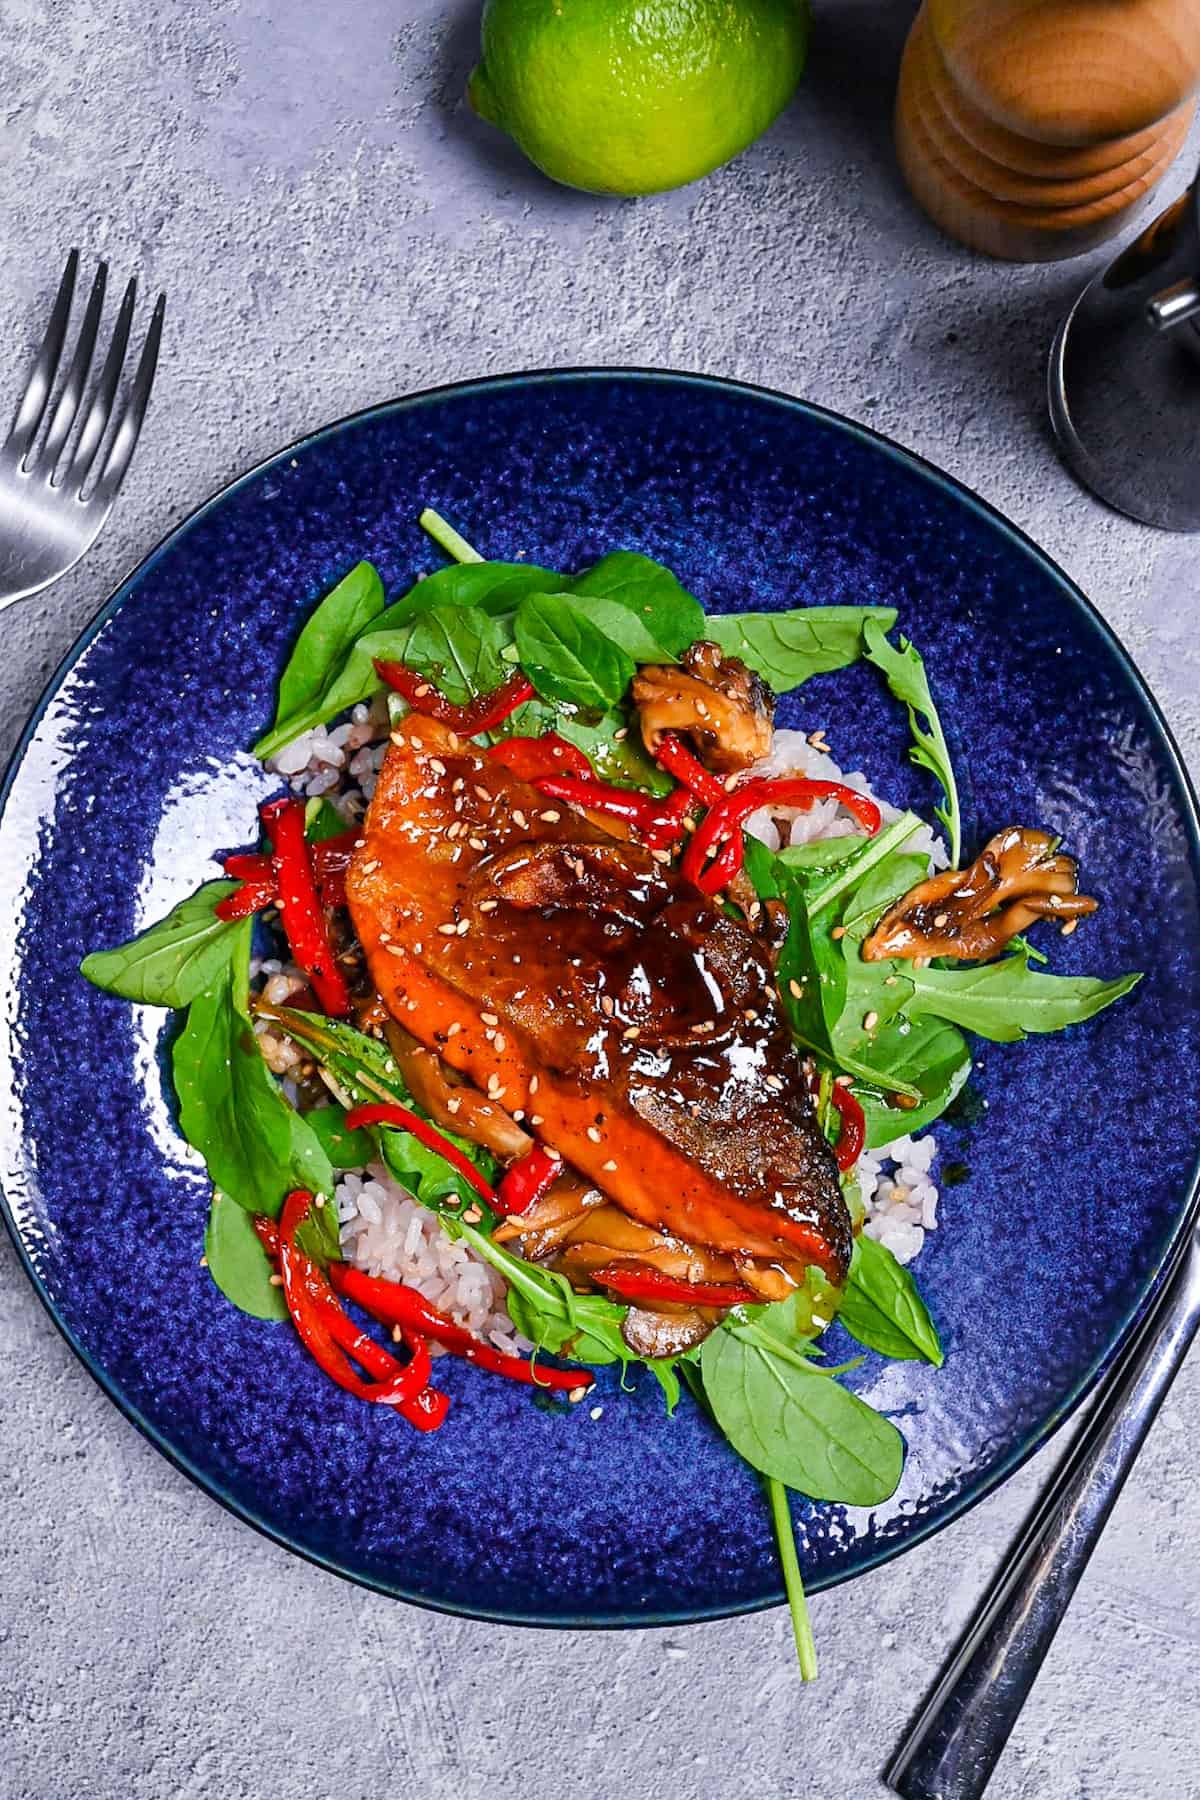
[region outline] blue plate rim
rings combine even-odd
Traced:
[[[356,410],[304,434],[245,469],[175,523],[119,583],[74,640],[50,676],[9,757],[0,787],[0,821],[36,731],[67,676],[139,581],[175,543],[229,497],[279,462],[367,421],[449,399],[526,386],[623,380],[680,384],[772,403],[838,428],[947,491],[1035,559],[1117,662],[1145,705],[1181,794],[1193,877],[1200,889],[1200,802],[1174,736],[1151,689],[1118,635],[1074,580],[1029,535],[960,480],[888,436],[820,404],[762,385],[693,372],[619,365],[511,372],[442,384]],[[753,1600],[673,1611],[665,1608],[602,1618],[452,1604],[350,1568],[288,1537],[182,1455],[88,1353],[39,1280],[13,1216],[0,1171],[0,1213],[19,1262],[55,1327],[100,1389],[166,1460],[209,1497],[270,1541],[306,1561],[353,1584],[436,1613],[529,1628],[608,1630],[683,1626],[757,1613],[785,1603],[785,1590]],[[1174,1263],[1183,1235],[1200,1207],[1200,1147],[1198,1143],[1187,1192],[1158,1263],[1135,1293],[1117,1332],[1042,1427],[958,1495],[948,1509],[896,1541],[883,1543],[855,1569],[815,1576],[807,1591],[824,1592],[881,1566],[960,1519],[1026,1463],[1091,1394],[1101,1376],[1129,1340]]]

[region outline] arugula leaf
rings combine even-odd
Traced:
[[[954,1026],[931,1017],[913,1020],[900,1015],[881,1025],[856,1058],[864,1075],[879,1087],[896,1091],[893,1083],[904,1082],[919,1098],[909,1109],[899,1110],[870,1088],[855,1083],[854,1091],[865,1113],[867,1149],[881,1148],[902,1135],[913,1135],[942,1115],[956,1098],[971,1073],[972,1055],[968,1042]]]
[[[542,593],[528,595],[520,604],[513,624],[520,664],[544,697],[586,708],[607,710],[623,696],[635,673],[634,659],[600,630],[564,594]]]
[[[361,1168],[371,1161],[375,1153],[375,1143],[370,1132],[362,1129],[351,1130],[346,1126],[346,1110],[336,1104],[316,1108],[305,1113],[303,1117],[327,1156],[333,1168],[339,1170],[352,1170]]]
[[[933,1015],[995,1042],[1018,1042],[1028,1034],[1050,1033],[1091,1018],[1134,988],[1143,976],[1135,971],[1109,980],[1083,976],[1056,976],[1033,971],[1023,954],[972,967],[911,969],[908,979],[911,990],[904,1007],[911,1018]]]
[[[279,682],[274,732],[286,728],[291,718],[304,713],[320,695],[355,640],[385,607],[384,589],[379,574],[371,563],[363,561],[354,566],[316,607],[302,629]]]
[[[214,905],[235,891],[237,882],[219,880],[208,883],[174,907],[166,917],[117,949],[90,953],[80,965],[80,973],[97,987],[134,1002],[174,1008],[185,1007],[215,979],[234,953],[240,924],[215,918]]]
[[[706,1338],[700,1356],[705,1393],[717,1421],[735,1449],[755,1470],[813,1498],[851,1505],[874,1505],[894,1493],[903,1468],[904,1444],[897,1428],[827,1373],[814,1369],[803,1352],[763,1331],[760,1324],[729,1324]]]
[[[706,635],[704,608],[685,590],[670,569],[636,552],[619,551],[609,554],[570,583],[572,592],[587,602],[583,609],[587,617],[637,662],[672,662],[692,643]]]
[[[265,761],[298,736],[375,694],[384,686],[375,672],[368,640],[378,634],[403,631],[425,612],[444,607],[476,608],[484,612],[511,612],[525,593],[543,590],[558,580],[552,572],[528,565],[492,562],[452,565],[431,574],[369,621],[370,629],[354,639],[341,662],[330,667],[322,687],[284,721],[279,722],[254,745],[254,754]]]
[[[956,781],[946,740],[931,694],[923,659],[909,640],[901,637],[899,650],[886,639],[886,629],[877,621],[868,621],[864,628],[865,657],[882,671],[892,695],[905,705],[914,742],[909,754],[912,762],[932,773],[944,789],[945,803],[934,808],[936,815],[949,833],[951,867],[958,867],[961,854],[961,817]]]
[[[439,605],[421,612],[399,630],[373,631],[358,641],[355,654],[375,660],[398,661],[428,677],[451,702],[461,704],[498,686],[507,674],[501,655],[507,638],[500,624],[477,606]]]
[[[257,1235],[250,1215],[244,1208],[214,1189],[204,1241],[205,1257],[211,1277],[225,1297],[242,1312],[263,1320],[282,1320],[288,1317],[288,1308],[281,1289],[271,1283],[272,1265]]]
[[[300,1186],[329,1196],[334,1182],[331,1165],[310,1127],[287,1101],[263,1060],[251,1026],[247,1005],[250,924],[249,920],[239,923],[234,952],[209,987],[192,999],[183,1031],[173,1047],[173,1073],[180,1104],[180,1122],[187,1141],[202,1154],[215,1187],[249,1211],[277,1217],[287,1192]]]
[[[855,1241],[849,1276],[841,1298],[838,1317],[845,1329],[861,1344],[897,1360],[923,1359],[940,1368],[944,1357],[937,1331],[909,1271],[879,1241],[860,1234]]]
[[[742,659],[780,693],[799,686],[812,676],[851,665],[864,654],[865,628],[873,624],[882,633],[891,629],[898,616],[893,608],[870,606],[811,606],[782,612],[737,614],[707,618],[704,634],[728,654]]]
[[[446,1218],[443,1226],[452,1237],[461,1236],[503,1276],[508,1285],[507,1302],[509,1313],[518,1330],[532,1342],[567,1359],[596,1365],[620,1362],[625,1365],[637,1360],[624,1341],[620,1327],[627,1309],[598,1294],[575,1294],[565,1276],[523,1261],[460,1218]]]

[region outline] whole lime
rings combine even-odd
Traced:
[[[662,191],[691,182],[737,155],[762,132],[788,103],[803,71],[808,37],[807,0],[485,0],[482,21],[482,58],[469,79],[468,97],[478,114],[507,132],[538,167],[560,183],[598,193],[633,195]]]

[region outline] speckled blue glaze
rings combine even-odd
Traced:
[[[1008,822],[1035,822],[1062,834],[1106,905],[1074,938],[1045,940],[1060,970],[1148,970],[1133,998],[1064,1037],[980,1048],[976,1083],[989,1111],[975,1126],[938,1126],[944,1161],[966,1164],[968,1178],[948,1187],[919,1272],[949,1351],[944,1372],[871,1358],[852,1380],[904,1428],[910,1452],[899,1494],[874,1512],[796,1505],[810,1586],[849,1577],[944,1524],[1014,1467],[1083,1394],[1147,1297],[1187,1205],[1200,1137],[1200,923],[1194,807],[1173,746],[1134,669],[1087,603],[1040,553],[962,489],[871,434],[791,400],[693,377],[587,372],[482,382],[396,403],[322,432],[245,477],[174,533],[121,588],[57,674],[10,771],[0,835],[0,903],[10,924],[0,956],[8,1034],[0,1070],[4,1183],[13,1235],[52,1315],[97,1379],[158,1446],[220,1500],[273,1536],[350,1577],[431,1605],[511,1620],[600,1625],[689,1619],[773,1604],[782,1594],[757,1482],[686,1400],[672,1422],[646,1383],[627,1396],[601,1375],[602,1417],[541,1412],[525,1393],[450,1361],[437,1374],[455,1402],[445,1429],[425,1438],[330,1387],[286,1328],[241,1317],[199,1266],[207,1196],[201,1169],[176,1132],[163,1068],[164,1016],[93,992],[75,973],[86,950],[125,938],[216,871],[212,852],[253,838],[255,804],[273,785],[245,751],[270,715],[277,672],[301,622],[319,595],[359,556],[374,559],[392,590],[440,561],[415,519],[431,503],[488,554],[572,569],[617,546],[665,560],[712,610],[837,601],[888,602],[925,653],[962,777],[968,847]],[[905,764],[906,726],[867,667],[814,681],[782,707],[782,723],[825,727],[840,762],[928,812],[931,786]]]

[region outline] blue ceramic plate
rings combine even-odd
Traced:
[[[75,974],[85,951],[127,937],[215,872],[213,852],[254,838],[256,803],[276,786],[246,751],[271,714],[276,674],[309,607],[355,559],[371,557],[394,589],[440,561],[415,519],[431,503],[489,555],[573,569],[618,546],[663,559],[712,610],[866,601],[892,604],[926,656],[963,785],[968,847],[1013,821],[1061,833],[1105,905],[1075,937],[1046,941],[1060,970],[1148,972],[1134,996],[1066,1036],[979,1050],[975,1123],[941,1124],[942,1215],[918,1268],[948,1350],[944,1371],[869,1358],[854,1383],[901,1424],[910,1449],[900,1492],[874,1512],[797,1504],[809,1585],[823,1587],[879,1562],[943,1525],[1002,1479],[1081,1398],[1145,1301],[1182,1223],[1200,1142],[1200,916],[1195,803],[1162,720],[1126,655],[1082,596],[1029,542],[950,480],[860,428],[791,399],[708,380],[649,373],[586,372],[490,380],[403,400],[319,432],[238,481],[178,529],[117,592],[51,683],[10,770],[0,835],[1,968],[9,1029],[0,1076],[4,1173],[10,1224],[32,1279],[72,1347],[129,1417],[208,1492],[273,1537],[348,1577],[424,1604],[507,1620],[583,1626],[678,1621],[748,1610],[783,1598],[766,1514],[755,1479],[686,1400],[671,1422],[652,1383],[622,1395],[612,1374],[600,1375],[601,1417],[540,1411],[526,1393],[451,1360],[438,1372],[454,1403],[445,1429],[427,1438],[330,1387],[286,1328],[236,1313],[200,1267],[207,1184],[178,1133],[164,1064],[165,1016],[98,994]],[[781,708],[781,723],[825,728],[838,759],[899,801],[932,806],[927,778],[906,766],[907,727],[867,666],[814,680]]]

